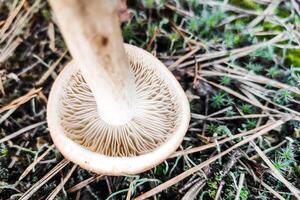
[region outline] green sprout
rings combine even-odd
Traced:
[[[245,114],[252,114],[253,112],[253,106],[249,104],[243,104],[241,107],[242,112]]]
[[[0,152],[1,152],[0,158],[2,157],[6,157],[9,156],[9,152],[7,148],[2,148]]]
[[[241,190],[240,195],[240,200],[247,200],[249,196],[249,190],[247,190],[244,186]]]
[[[271,68],[267,70],[267,76],[271,77],[272,78],[277,78],[281,76],[282,75],[282,71],[276,66],[272,67]]]
[[[213,94],[212,101],[211,105],[215,108],[220,108],[226,104],[226,94],[224,93],[218,93],[214,95]]]
[[[283,173],[287,173],[285,172],[289,171],[289,164],[283,160],[283,159],[279,157],[278,159],[277,157],[273,163],[274,167],[280,172]]]
[[[217,195],[216,194],[218,187],[218,182],[216,181],[208,181],[208,185],[210,189],[209,190],[209,195],[212,199],[213,198]]]
[[[223,19],[225,14],[224,13],[221,9],[219,10],[209,11],[206,9],[204,9],[201,14],[201,21],[202,29],[201,34],[206,34],[210,33],[211,29],[214,29],[219,22]]]
[[[231,48],[235,46],[233,45],[238,45],[240,43],[241,39],[241,37],[237,34],[234,33],[230,31],[225,31],[224,36],[224,42],[226,46],[226,47]]]
[[[266,60],[271,61],[273,61],[275,55],[273,47],[269,46],[268,48],[262,48],[258,49],[255,51],[249,54],[249,55],[252,59],[263,58]]]
[[[155,1],[153,0],[143,0],[143,4],[146,8],[150,9],[154,7],[154,5]]]
[[[243,123],[242,126],[244,129],[249,130],[254,129],[255,128],[257,124],[257,120],[253,119],[247,119],[246,123]]]
[[[257,73],[261,72],[263,70],[263,66],[262,65],[250,62],[250,64],[249,62],[246,66],[246,68],[252,72]]]
[[[221,84],[226,85],[227,85],[227,86],[231,84],[232,79],[231,78],[227,76],[225,76],[221,77],[221,81],[220,79]]]
[[[214,124],[208,124],[207,129],[208,132],[212,134],[216,132],[217,132],[217,130],[218,126]]]
[[[199,18],[192,18],[192,19],[188,21],[188,25],[187,27],[189,31],[194,32],[198,31],[200,26],[201,25],[200,20]]]
[[[217,127],[216,132],[219,136],[224,136],[225,135],[231,137],[232,135],[232,133],[227,126],[223,125],[221,125]]]
[[[293,98],[292,94],[289,90],[283,89],[281,89],[277,91],[273,98],[274,101],[279,104],[282,105],[288,104]]]
[[[231,110],[227,110],[225,113],[226,118],[227,117],[233,116],[237,113],[235,111]]]
[[[174,47],[175,42],[179,40],[180,36],[177,32],[171,32],[173,33],[169,33],[168,36],[168,37],[171,42],[170,49],[172,50]]]

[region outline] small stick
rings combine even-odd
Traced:
[[[31,90],[26,94],[12,101],[12,102],[5,106],[1,108],[0,109],[0,114],[5,111],[12,109],[17,108],[21,105],[25,103],[31,99],[32,98],[36,96],[38,92],[39,92],[43,89],[41,88],[37,88],[39,89],[33,89]]]
[[[35,124],[30,125],[19,130],[1,139],[0,140],[0,144],[7,141],[12,139],[22,134],[23,133],[35,128],[36,128],[42,125],[46,124],[46,121],[41,121],[43,122],[39,122]]]
[[[104,176],[102,175],[95,175],[87,179],[82,181],[74,186],[67,190],[67,192],[74,193],[72,192],[80,191],[80,190],[88,185],[93,182],[98,180],[102,177]]]
[[[243,186],[245,175],[244,173],[241,173],[239,179],[238,189],[235,197],[235,200],[239,200],[240,198],[240,194]]]
[[[47,200],[53,200],[59,192],[64,186],[67,181],[68,181],[72,174],[75,170],[77,167],[77,165],[73,165],[73,166],[69,172],[67,174],[62,180],[60,184],[54,189],[46,199]]]
[[[221,193],[223,188],[225,184],[225,182],[223,179],[220,183],[215,197],[214,200],[217,200],[221,198]]]

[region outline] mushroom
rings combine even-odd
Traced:
[[[55,145],[66,158],[86,169],[99,174],[114,175],[135,174],[143,172],[161,163],[173,153],[180,145],[187,130],[190,118],[190,112],[188,100],[182,88],[175,78],[164,65],[156,57],[144,50],[135,46],[123,43],[116,10],[116,2],[109,0],[50,0],[50,4],[54,12],[63,35],[72,56],[73,60],[67,64],[55,81],[50,92],[47,110],[47,120],[51,136]]]

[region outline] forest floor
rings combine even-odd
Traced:
[[[55,78],[71,58],[47,2],[40,0],[0,0],[0,200],[11,199],[127,199],[151,197],[155,199],[288,199],[300,199],[300,44],[300,0],[191,0],[185,1],[175,0],[163,1],[156,0],[128,1],[128,14],[121,25],[125,42],[130,43],[145,49],[158,57],[176,77],[184,89],[189,99],[192,113],[189,129],[179,150],[173,156],[151,170],[135,176],[122,176],[116,177],[97,175],[83,169],[64,159],[52,142],[46,122],[46,108],[48,95]]]

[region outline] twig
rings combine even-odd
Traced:
[[[30,125],[19,130],[1,139],[0,140],[0,144],[7,141],[12,139],[22,134],[23,133],[35,128],[36,128],[42,125],[46,124],[46,121],[41,121],[43,122],[39,122],[35,124]]]
[[[67,181],[68,181],[72,174],[75,170],[77,167],[77,165],[73,165],[73,166],[66,176],[62,179],[61,183],[54,189],[46,199],[47,200],[53,200],[59,192],[64,186]]]
[[[26,94],[12,101],[12,102],[5,106],[1,108],[0,109],[0,113],[1,113],[8,110],[12,109],[17,108],[21,105],[25,103],[31,99],[32,98],[36,97],[38,92],[39,92],[43,89],[41,88],[36,88],[38,89],[33,89],[31,90]]]
[[[194,14],[186,11],[170,4],[169,3],[165,5],[165,6],[171,10],[175,11],[181,15],[182,15],[189,18],[194,18]]]
[[[205,185],[206,184],[206,180],[204,179],[200,179],[202,180],[197,181],[197,183],[192,186],[184,196],[183,196],[181,200],[192,200],[196,199],[196,197],[200,191]]]
[[[240,198],[240,194],[243,186],[245,175],[244,173],[241,173],[239,178],[239,182],[237,192],[235,198],[235,200],[239,200]]]
[[[102,177],[104,176],[102,175],[95,175],[87,179],[82,181],[69,189],[66,191],[72,193],[80,190],[85,187],[91,183],[95,181],[97,181]]]
[[[19,200],[26,200],[30,199],[33,194],[37,191],[47,182],[55,175],[67,165],[70,161],[64,159],[54,167],[42,178],[37,182],[28,190],[23,194]]]
[[[224,184],[225,186],[225,182],[226,181],[222,180],[219,185],[218,190],[217,188],[217,192],[215,196],[214,200],[217,200],[221,198],[221,194]]]
[[[175,70],[177,66],[188,58],[195,54],[201,47],[199,46],[197,46],[193,48],[190,52],[186,54],[181,57],[168,67],[169,70],[171,71]]]
[[[9,110],[5,113],[5,114],[0,117],[0,123],[1,125],[3,121],[4,122],[17,108],[13,108]]]

